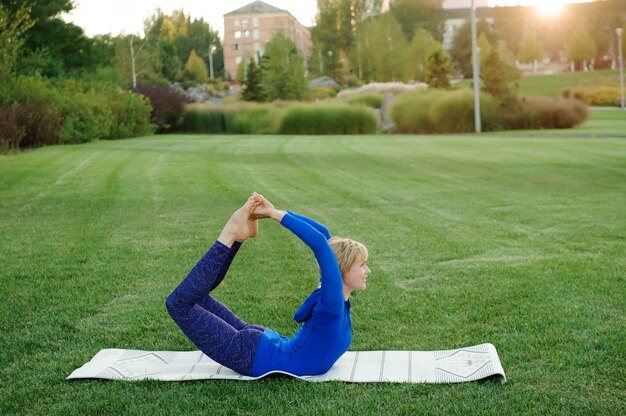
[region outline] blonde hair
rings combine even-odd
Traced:
[[[358,259],[361,258],[368,259],[368,250],[364,245],[356,241],[350,239],[339,237],[333,237],[328,240],[330,246],[334,253],[338,263],[342,277],[344,276]]]

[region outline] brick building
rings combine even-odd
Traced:
[[[223,44],[225,73],[235,79],[238,66],[242,61],[244,53],[257,58],[263,55],[265,45],[278,31],[282,31],[286,36],[294,42],[299,52],[307,62],[311,54],[311,35],[309,29],[302,25],[288,11],[277,8],[261,1],[256,1],[224,15],[224,35]]]

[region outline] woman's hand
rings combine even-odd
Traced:
[[[255,209],[251,217],[257,219],[269,218],[275,209],[272,203],[268,201],[265,197],[255,192],[254,192],[252,196],[257,204],[258,204]]]
[[[254,191],[253,196],[255,201],[259,205],[255,208],[251,218],[255,219],[270,218],[280,222],[286,213],[285,211],[281,211],[274,208],[273,204],[264,197]]]

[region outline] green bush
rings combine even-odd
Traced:
[[[72,80],[59,80],[55,83],[39,77],[19,77],[11,87],[6,99],[6,103],[2,107],[2,120],[17,119],[21,128],[0,134],[3,137],[12,137],[8,146],[8,138],[3,147],[14,147],[16,142],[21,148],[66,143],[82,143],[98,139],[130,137],[152,133],[154,128],[150,123],[150,113],[152,109],[149,102],[141,96],[120,90],[116,85],[105,82],[91,82]]]
[[[474,101],[472,92],[465,90],[452,91],[438,90],[430,90],[404,94],[397,98],[391,109],[391,117],[400,133],[420,133],[424,134],[435,133],[472,132],[475,130],[474,123]],[[502,124],[494,99],[485,93],[481,93],[481,111],[482,131],[497,130]]]
[[[48,81],[40,77],[19,77],[11,87],[8,96],[8,103],[14,104],[5,107],[6,111],[13,112],[12,116],[7,114],[5,119],[15,117],[22,128],[19,141],[15,136],[12,140],[21,148],[57,144],[61,142],[63,121],[63,117],[57,102],[58,91]]]
[[[361,106],[329,105],[312,105],[308,106],[298,106],[290,108],[283,118],[278,131],[279,134],[300,134],[313,135],[336,134],[372,134],[376,132],[377,126],[377,120],[371,109]]]
[[[109,92],[109,103],[112,116],[112,122],[109,132],[102,138],[111,139],[120,139],[141,136],[151,134],[155,131],[155,126],[150,123],[150,119],[152,108],[149,100],[140,95],[127,91],[116,89]]]
[[[285,111],[281,106],[273,105],[246,104],[209,108],[190,105],[184,110],[180,130],[187,133],[216,134],[273,134],[277,131],[281,118]]]
[[[385,96],[381,94],[364,94],[348,98],[346,101],[351,104],[362,105],[372,108],[377,109],[381,108],[385,98]]]
[[[278,109],[267,106],[246,106],[234,111],[228,127],[231,134],[272,134],[276,132],[278,124],[279,113],[282,113]]]
[[[429,119],[434,129],[434,132],[441,133],[452,133],[457,132],[464,133],[475,132],[474,96],[472,92],[468,90],[459,90],[442,94],[431,106],[428,113]],[[490,131],[499,129],[501,125],[495,103],[494,99],[488,94],[480,93],[480,107],[482,131]]]
[[[227,127],[230,123],[229,121],[230,115],[228,112],[222,109],[207,109],[203,110],[190,107],[184,110],[180,129],[182,132],[206,134],[227,134]]]

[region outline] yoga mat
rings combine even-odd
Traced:
[[[384,382],[435,383],[455,383],[471,381],[494,377],[504,384],[507,380],[494,345],[488,343],[454,350],[436,351],[347,351],[326,374],[314,376],[300,376],[278,371],[271,372],[258,377],[248,377],[235,372],[215,362],[199,351],[182,352],[168,351],[150,351],[115,349],[103,349],[87,363],[73,372],[67,379],[155,380],[174,381],[213,379],[255,380],[271,374],[285,374],[307,381]]]

